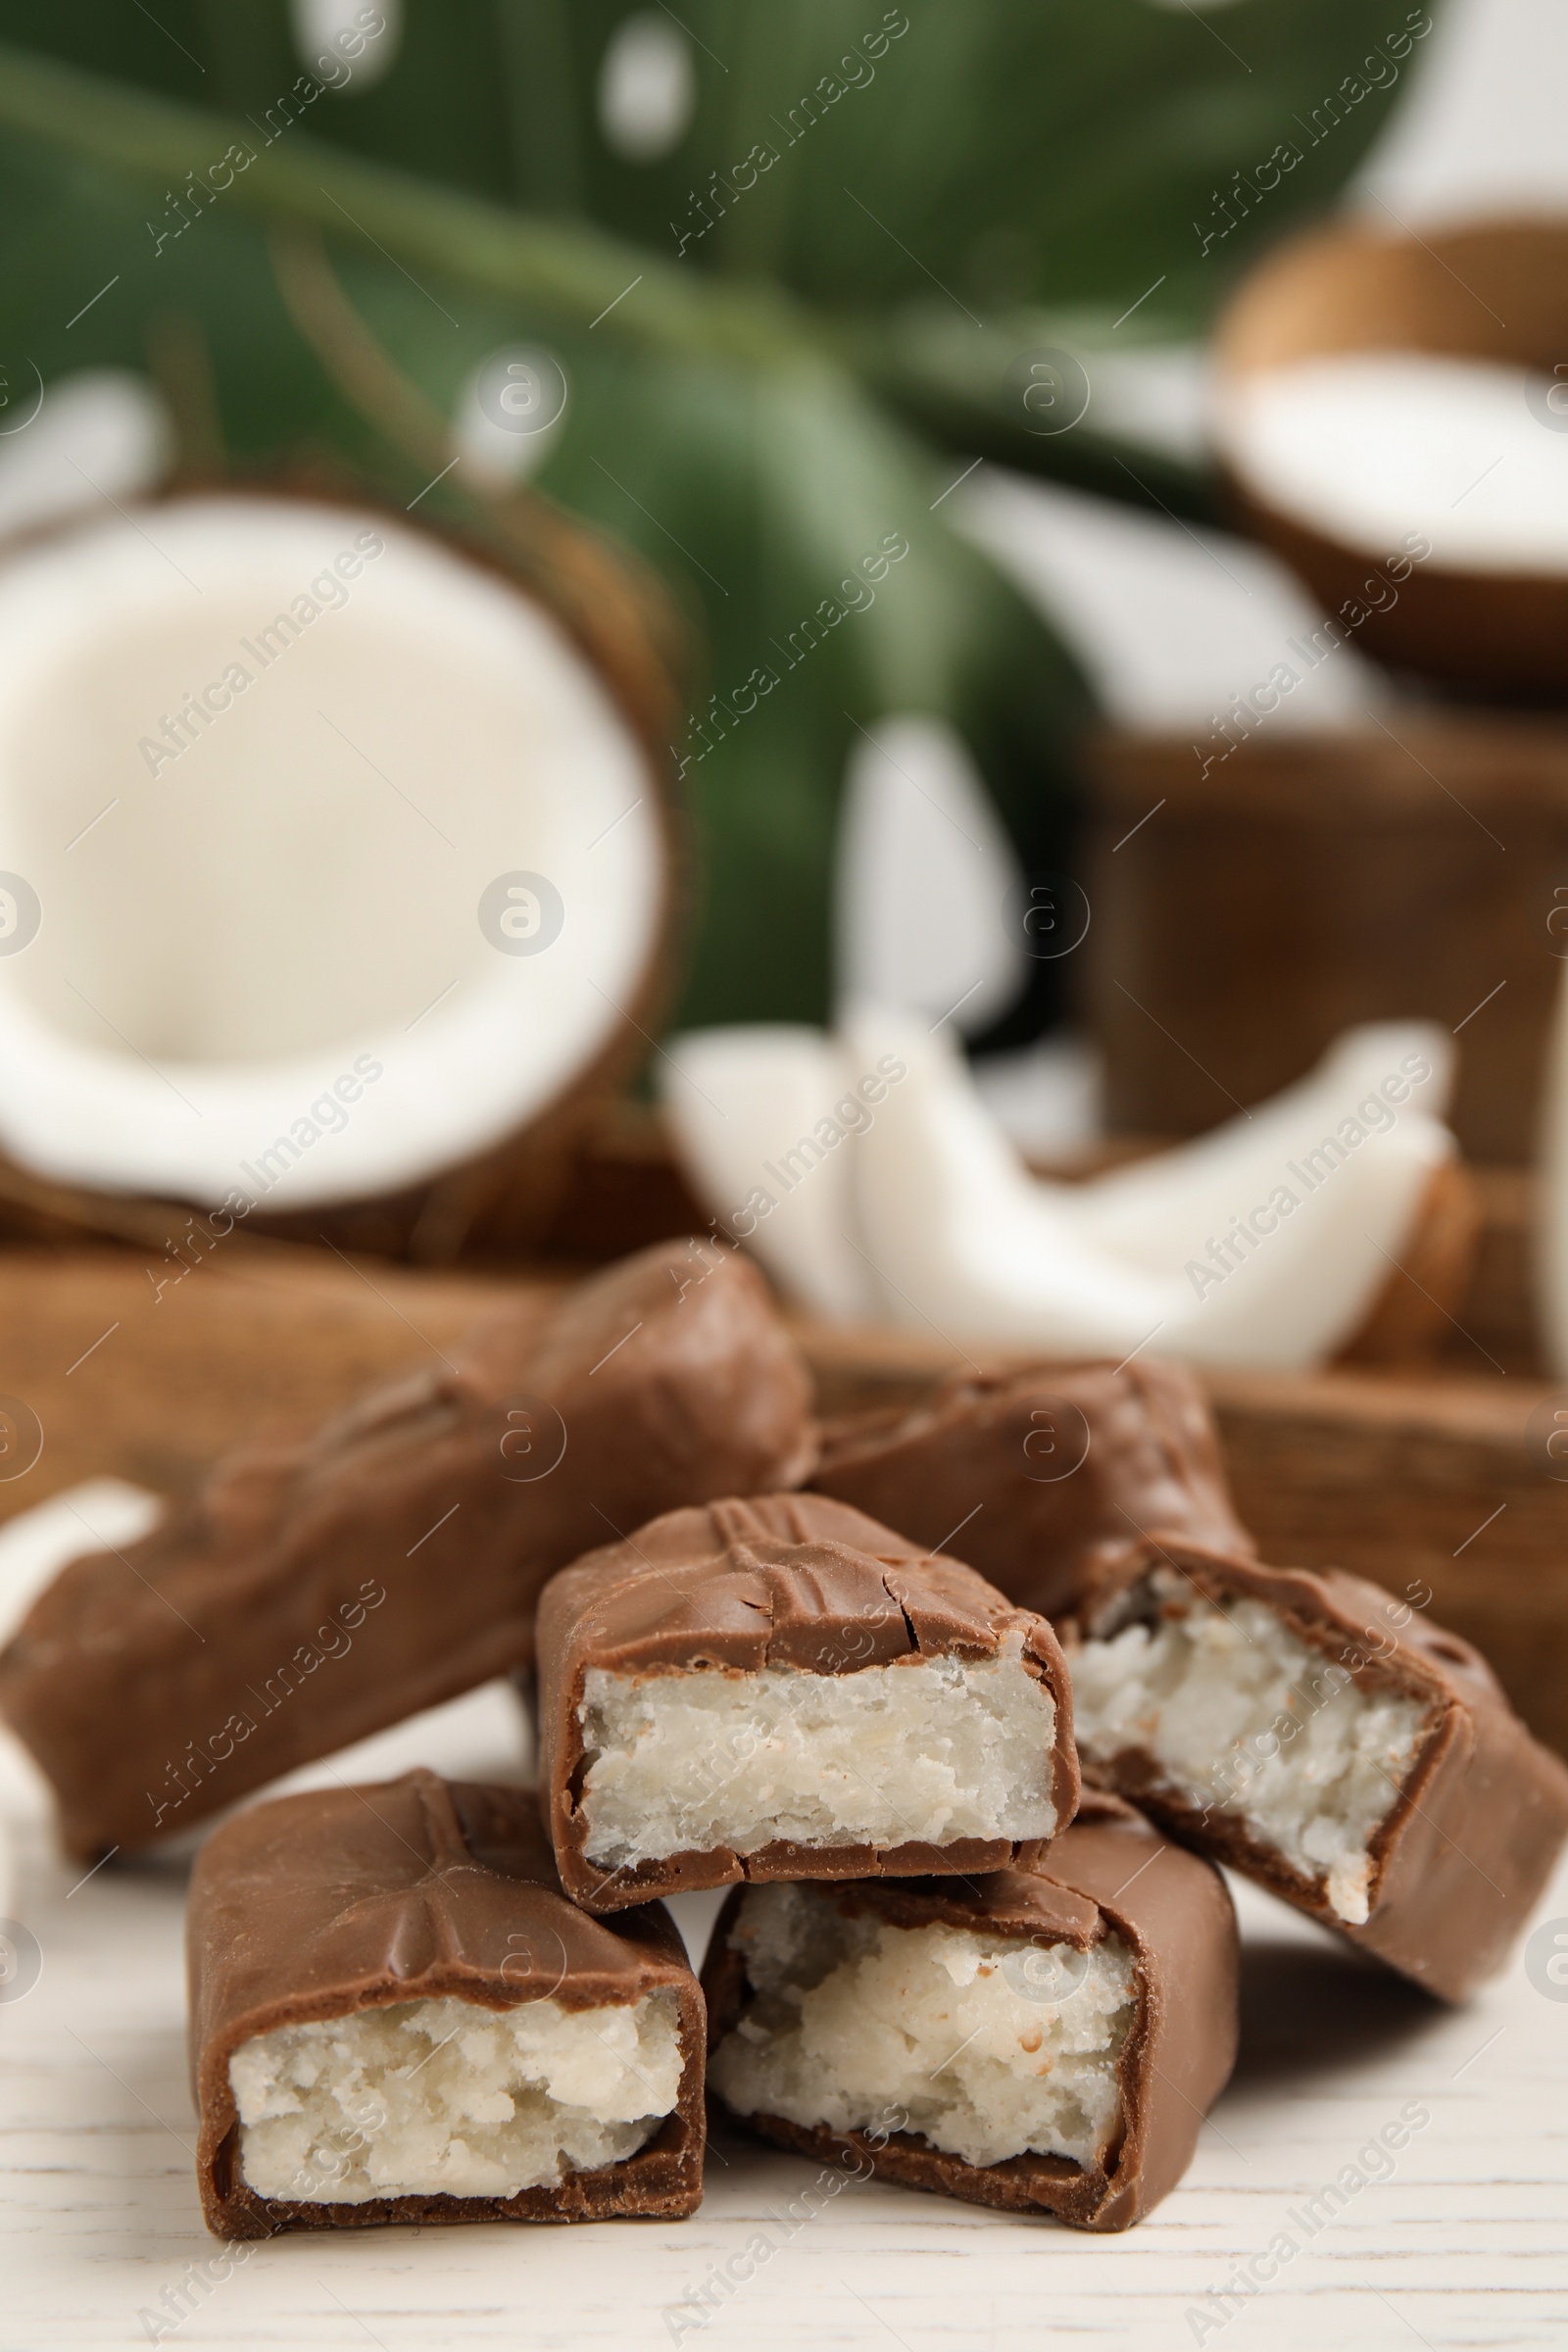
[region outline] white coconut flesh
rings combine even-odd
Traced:
[[[1272,1185],[1294,1193],[1295,1206],[1263,1218],[1264,1237],[1237,1247],[1224,1273],[1215,1272],[1209,1243],[1270,1203],[1244,1129],[1192,1185],[1180,1152],[1148,1168],[1143,1212],[1150,1240],[1136,1255],[1116,1231],[1094,1232],[1099,1189],[1034,1182],[983,1108],[966,1070],[946,1041],[865,1016],[851,1025],[852,1048],[861,1060],[891,1044],[909,1067],[873,1129],[854,1143],[862,1231],[894,1318],[1042,1352],[1125,1354],[1147,1344],[1191,1362],[1285,1369],[1322,1362],[1351,1337],[1397,1259],[1434,1172],[1453,1152],[1447,1131],[1406,1100],[1354,1145],[1337,1143],[1314,1184],[1292,1175],[1285,1138],[1294,1131],[1305,1152],[1341,1130],[1288,1121]],[[1346,1117],[1349,1103],[1313,1101],[1318,1113]]]
[[[1562,380],[1498,364],[1408,352],[1362,352],[1311,360],[1247,376],[1228,388],[1219,424],[1227,455],[1250,488],[1273,509],[1374,558],[1399,554],[1411,532],[1426,535],[1436,564],[1454,569],[1556,575],[1568,573],[1568,413],[1561,413]]]
[[[903,1014],[864,1005],[850,1013],[837,1040],[803,1030],[716,1030],[678,1040],[662,1076],[665,1106],[684,1162],[710,1208],[804,1304],[836,1319],[878,1317],[966,1339],[1053,1353],[1124,1355],[1147,1344],[1192,1362],[1290,1369],[1326,1361],[1360,1326],[1411,1233],[1434,1175],[1455,1151],[1442,1118],[1454,1062],[1450,1042],[1427,1023],[1376,1023],[1346,1032],[1307,1079],[1203,1138],[1088,1184],[1036,1180],[987,1109],[952,1041]]]
[[[542,608],[431,534],[348,506],[213,495],[141,508],[66,530],[0,566],[0,872],[23,876],[42,909],[35,937],[0,958],[0,1148],[57,1181],[219,1203],[234,1191],[290,1209],[370,1197],[425,1180],[505,1139],[568,1089],[615,1031],[655,954],[664,913],[664,849],[655,783],[638,740],[594,671]],[[560,934],[540,953],[502,952],[480,926],[480,898],[502,876],[544,875],[562,901]],[[509,936],[525,935],[535,909],[519,898]]]
[[[1185,1243],[1270,1195],[1294,1162],[1301,1163],[1358,1110],[1369,1140],[1414,1126],[1422,1137],[1421,1159],[1448,1109],[1457,1054],[1448,1034],[1435,1023],[1410,1021],[1362,1023],[1340,1034],[1314,1070],[1274,1097],[1186,1144],[1115,1171],[1084,1188],[1080,1223],[1085,1236],[1155,1273],[1186,1257]]]

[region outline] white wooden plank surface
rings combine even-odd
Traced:
[[[190,2159],[195,2128],[186,2084],[180,1939],[185,1864],[176,1856],[78,1878],[53,1852],[42,1787],[19,1748],[0,1745],[0,1806],[11,1874],[0,1907],[38,1938],[42,1974],[25,1998],[0,2004],[0,2347],[5,2352],[147,2343],[438,2352],[442,2346],[580,2347],[628,2352],[684,2343],[710,2352],[883,2351],[1018,2352],[1047,2343],[1141,2347],[1223,2344],[1225,2352],[1568,2345],[1568,2003],[1536,1988],[1522,1960],[1465,2010],[1446,2011],[1250,1889],[1239,1888],[1246,1953],[1244,2054],[1184,2184],[1135,2232],[1098,2239],[854,2180],[836,2181],[816,2218],[792,2222],[787,2207],[823,2175],[815,2165],[726,2136],[715,2148],[705,2208],[688,2224],[382,2230],[356,2236],[294,2236],[254,2248],[230,2274],[200,2218]],[[395,1772],[416,1756],[449,1770],[521,1772],[527,1759],[510,1694],[498,1686],[352,1754],[358,1773]],[[1431,2116],[1381,2179],[1311,2235],[1300,2209],[1412,2100]],[[81,1535],[56,1505],[0,1538],[0,1610]],[[1205,2296],[1285,2230],[1299,2241],[1292,2258],[1222,2325]],[[762,2232],[773,2250],[721,2294],[712,2274]],[[84,1499],[95,1524],[112,1533],[124,1494]],[[682,1921],[691,1937],[706,1933],[714,1898],[691,1898]],[[1540,1913],[1568,1927],[1568,1872]],[[194,2278],[177,2326],[163,2298]]]

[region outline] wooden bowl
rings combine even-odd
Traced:
[[[1560,360],[1568,366],[1568,219],[1515,219],[1435,232],[1428,238],[1357,224],[1316,231],[1282,245],[1244,281],[1222,317],[1215,340],[1223,432],[1223,394],[1249,377],[1309,360],[1353,353],[1415,352],[1540,369],[1547,377]],[[1568,702],[1568,576],[1446,567],[1430,559],[1413,568],[1395,603],[1357,625],[1354,643],[1385,664],[1422,673],[1446,687],[1493,699]],[[1358,594],[1377,558],[1278,510],[1224,458],[1228,493],[1245,526],[1282,557],[1333,613]]]

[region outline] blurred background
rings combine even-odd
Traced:
[[[725,1023],[821,1024],[867,999],[961,1036],[986,1104],[1023,1149],[1058,1158],[1104,1137],[1195,1134],[1297,1078],[1348,1023],[1397,1015],[1455,1025],[1493,992],[1460,1049],[1454,1127],[1472,1158],[1521,1167],[1535,1152],[1556,972],[1551,893],[1563,796],[1560,434],[1553,409],[1531,417],[1506,369],[1551,403],[1567,159],[1558,113],[1568,26],[1547,0],[1466,0],[1372,13],[1356,0],[1101,0],[1101,6],[711,0],[632,9],[607,0],[97,0],[69,12],[3,0],[0,142],[6,222],[0,527],[22,544],[65,519],[98,520],[173,482],[312,483],[484,546],[553,611],[656,739],[680,846],[658,986],[632,1004],[614,1084],[644,1093],[656,1036]],[[157,1183],[38,1142],[0,1106],[14,1215],[114,1226],[87,1195],[218,1196],[172,1163]],[[1304,388],[1302,413],[1253,397],[1258,376],[1382,346],[1448,355],[1441,415],[1390,374]],[[340,830],[317,849],[346,908],[360,887]],[[171,933],[129,908],[126,955],[167,958]],[[1352,612],[1343,593],[1391,555],[1404,573]],[[450,779],[430,773],[412,795],[436,820]]]

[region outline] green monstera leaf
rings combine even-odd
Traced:
[[[702,887],[683,1018],[822,1018],[831,999],[831,877],[841,777],[858,734],[891,711],[930,711],[964,734],[1027,870],[1059,868],[1070,858],[1072,743],[1090,712],[1086,687],[1051,631],[954,526],[946,493],[977,453],[1193,514],[1209,509],[1203,474],[1102,432],[1094,412],[1055,437],[1030,430],[1020,355],[1200,332],[1240,263],[1341,185],[1410,75],[1429,18],[1396,6],[1373,37],[1361,0],[1248,0],[1223,8],[1076,0],[684,0],[679,11],[587,0],[411,0],[395,65],[378,80],[301,61],[282,0],[163,0],[156,14],[109,0],[0,0],[0,172],[6,368],[19,377],[107,364],[156,367],[188,433],[250,465],[328,452],[431,513],[470,514],[476,499],[461,468],[432,485],[441,434],[476,366],[504,345],[544,341],[564,367],[571,395],[536,486],[630,546],[662,576],[693,630],[690,718],[673,747],[697,817]],[[689,91],[660,153],[606,132],[606,81],[627,40],[651,43]],[[328,258],[341,310],[384,361],[381,376],[339,365],[289,288],[290,238]],[[1008,1029],[1025,1036],[1050,1015],[1060,969],[1042,963]]]

